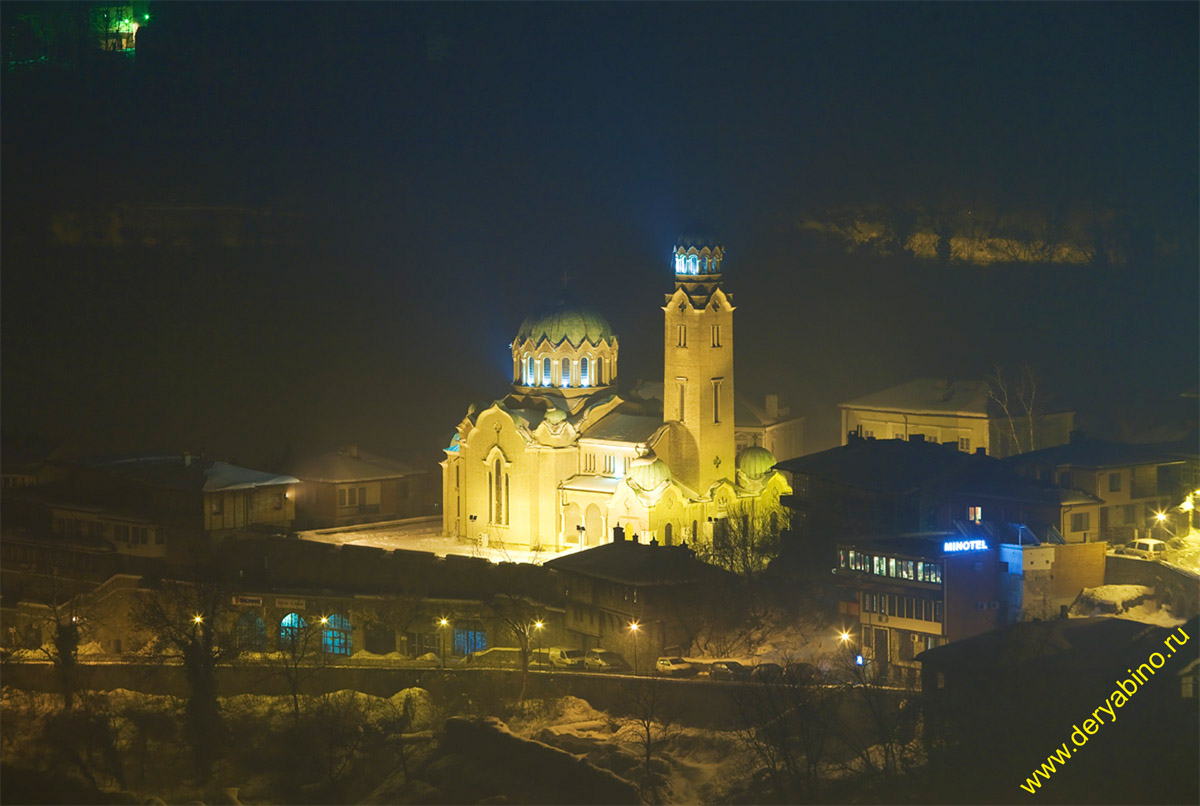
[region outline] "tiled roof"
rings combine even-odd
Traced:
[[[607,544],[550,560],[543,564],[554,570],[638,586],[711,581],[723,576],[727,573],[696,559],[689,549],[679,546],[651,546],[626,540]]]
[[[1196,458],[1200,453],[1196,444],[1185,441],[1153,444],[1128,443],[1086,438],[1082,438],[1063,445],[1056,446],[1010,457],[1004,461],[1020,465],[1036,463],[1055,466],[1098,467],[1113,467],[1171,463]]]

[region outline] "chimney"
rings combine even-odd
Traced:
[[[765,412],[768,418],[772,420],[778,420],[780,414],[779,395],[775,394],[767,394],[765,401]]]
[[[613,527],[613,543],[621,543],[625,542],[625,532],[624,528],[620,526]]]

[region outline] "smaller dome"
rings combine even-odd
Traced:
[[[566,412],[559,408],[552,408],[544,415],[544,421],[552,426],[557,425],[565,421],[568,418]]]
[[[652,450],[635,459],[631,463],[628,478],[630,483],[644,490],[652,490],[671,480],[670,472],[665,463],[655,455]]]
[[[767,449],[757,446],[749,446],[739,453],[736,460],[737,469],[752,479],[758,479],[768,474],[776,463],[774,455]]]

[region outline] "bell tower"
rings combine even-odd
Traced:
[[[670,466],[673,476],[702,495],[718,480],[735,478],[733,326],[733,299],[722,288],[723,247],[703,236],[681,236],[671,255],[676,280],[674,293],[666,295],[665,313],[663,419],[671,426]]]

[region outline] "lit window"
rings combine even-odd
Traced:
[[[580,387],[588,387],[590,382],[589,371],[589,359],[583,356],[580,360]]]
[[[281,648],[288,649],[294,652],[302,632],[307,626],[303,617],[293,612],[284,617],[280,625],[279,640]]]
[[[676,274],[686,274],[685,258],[683,254],[675,254],[675,270]]]
[[[688,274],[694,275],[698,274],[699,266],[699,261],[698,256],[694,254],[687,256]]]
[[[528,356],[526,363],[526,385],[531,386],[536,385],[536,359],[532,356]]]
[[[551,386],[552,384],[551,376],[552,368],[552,363],[551,358],[547,357],[543,359],[542,374],[542,386]]]
[[[982,507],[978,506],[973,506],[968,508],[968,513],[967,520],[979,524],[982,520]]]
[[[325,653],[347,656],[351,654],[351,627],[349,619],[339,614],[332,614],[326,619],[322,633],[322,648]]]

